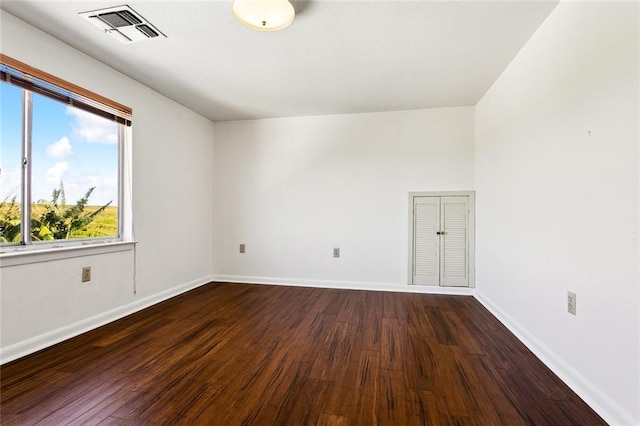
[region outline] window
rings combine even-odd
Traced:
[[[15,245],[30,246],[76,242],[120,240],[123,232],[123,202],[124,153],[126,128],[131,126],[131,109],[121,105],[0,54],[0,245],[6,246]]]

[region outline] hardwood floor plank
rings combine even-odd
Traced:
[[[458,345],[457,335],[454,332],[456,328],[452,329],[450,322],[445,315],[446,311],[435,307],[429,307],[426,312],[430,322],[432,325],[438,343],[442,345]]]
[[[473,297],[212,283],[1,367],[0,382],[0,420],[3,425],[266,425],[566,425],[601,425],[605,423],[480,304]]]
[[[383,368],[392,370],[401,371],[404,369],[405,350],[408,346],[409,337],[406,328],[400,326],[397,319],[383,318],[381,328],[381,361]]]
[[[108,417],[96,424],[102,426],[150,426],[148,422],[134,421],[112,417]]]
[[[526,424],[524,419],[517,408],[511,404],[504,404],[504,401],[512,401],[510,392],[509,394],[506,384],[501,379],[500,374],[490,363],[485,361],[487,357],[482,355],[474,355],[468,357],[467,361],[475,377],[474,383],[481,386],[490,404],[484,404],[485,409],[495,414],[495,418],[500,420],[499,424],[512,425],[516,426]]]
[[[321,413],[315,426],[346,426],[349,424],[349,420],[347,417],[330,414]]]
[[[411,393],[413,403],[410,407],[411,413],[410,411],[411,420],[417,424],[428,425],[441,425],[445,423],[441,418],[437,403],[437,398],[431,391],[416,390]]]

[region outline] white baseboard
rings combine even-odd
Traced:
[[[25,340],[0,349],[0,364],[4,364],[81,334],[99,327],[158,303],[213,281],[212,276],[206,276],[169,289],[134,301],[130,303],[77,322]]]
[[[572,367],[552,350],[501,309],[488,297],[480,291],[476,291],[475,297],[482,304],[526,346],[533,353],[609,424],[618,426],[629,425],[640,425],[640,419],[634,419],[634,415],[628,412]]]
[[[463,295],[471,296],[475,293],[473,288],[428,286],[367,282],[345,281],[317,280],[247,276],[228,275],[214,274],[211,280],[222,282],[275,285],[307,287],[378,291],[399,292],[432,294]]]

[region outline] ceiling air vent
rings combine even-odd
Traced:
[[[80,13],[81,16],[100,28],[106,33],[123,43],[131,43],[156,38],[160,36],[167,38],[163,33],[127,5],[126,5]]]

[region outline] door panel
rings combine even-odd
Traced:
[[[436,234],[440,229],[440,197],[414,197],[414,221],[413,274],[413,283],[425,285],[439,285],[440,277],[440,258],[439,235]]]
[[[444,233],[441,239],[441,274],[440,285],[445,286],[468,286],[469,282],[468,275],[468,214],[469,210],[468,201],[468,197],[441,197],[441,208],[442,212],[441,219],[442,229]]]

